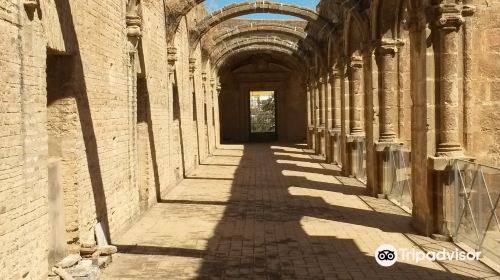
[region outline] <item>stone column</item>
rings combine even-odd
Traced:
[[[462,6],[454,4],[443,4],[436,7],[438,18],[436,22],[436,27],[438,28],[440,39],[440,82],[439,103],[440,113],[439,117],[440,123],[439,138],[437,148],[437,155],[454,156],[461,156],[463,152],[460,142],[459,129],[459,98],[458,75],[458,69],[459,65],[458,60],[459,38],[458,31],[464,20],[462,16]]]
[[[333,110],[332,101],[332,83],[328,72],[325,77],[325,104],[326,110],[325,108],[326,114],[325,132],[326,144],[327,148],[326,149],[326,162],[330,164],[333,160],[333,144],[334,144],[333,140],[332,127],[333,113],[332,108]]]
[[[319,86],[317,81],[313,82],[314,101],[315,117],[315,125],[316,129],[320,124],[321,122],[320,111],[320,96],[318,88]]]
[[[330,100],[331,112],[331,132],[332,162],[337,164],[341,164],[340,145],[341,121],[341,77],[338,69],[335,67],[330,70],[329,75],[330,94],[331,98]]]
[[[364,133],[363,121],[362,116],[363,116],[362,111],[364,108],[364,95],[363,66],[363,62],[361,57],[352,57],[349,64],[348,74],[349,82],[350,86],[349,86],[351,102],[351,114],[350,131],[351,135],[363,135]]]
[[[209,140],[208,129],[208,114],[207,93],[207,72],[202,72],[201,75],[202,79],[202,83],[203,103],[202,101],[203,107],[203,123],[204,131],[203,129],[204,134],[205,144],[204,151],[205,155],[209,154],[210,138]]]
[[[168,67],[167,65],[168,77],[168,114],[169,126],[168,137],[169,153],[174,155],[174,149],[178,149],[174,145],[174,139],[172,136],[174,119],[173,116],[173,112],[174,108],[173,103],[174,90],[175,76],[175,66],[177,59],[177,49],[171,46],[167,48],[167,59]],[[172,157],[169,157],[169,165],[170,171],[175,173],[174,168],[174,162],[172,161]]]
[[[463,17],[474,13],[474,7],[465,5],[451,4],[441,4],[434,7],[436,16],[435,29],[439,34],[439,43],[440,47],[439,54],[439,71],[440,75],[439,79],[440,85],[438,94],[439,122],[440,122],[436,153],[436,157],[430,157],[430,167],[435,184],[434,188],[436,197],[434,198],[437,202],[435,218],[438,226],[437,231],[446,236],[450,236],[454,231],[455,206],[454,202],[457,195],[453,180],[450,177],[449,165],[451,160],[456,159],[465,159],[461,142],[459,121],[462,116],[461,109],[459,105],[460,97],[460,92],[458,80],[459,70],[459,48],[461,48],[461,37],[458,32],[465,21]]]
[[[192,109],[193,110],[192,115],[194,116],[193,120],[194,124],[194,127],[196,131],[197,143],[197,148],[196,146],[197,153],[195,154],[194,165],[196,167],[201,164],[200,135],[199,128],[198,109],[199,111],[197,100],[197,96],[195,79],[196,63],[196,58],[190,57],[189,60],[189,72],[190,84],[192,88],[192,100],[193,104]]]
[[[351,102],[350,111],[351,116],[350,125],[350,135],[348,135],[347,140],[349,143],[348,153],[350,154],[350,171],[351,175],[360,178],[361,170],[360,166],[364,164],[361,160],[361,156],[363,152],[360,148],[365,136],[363,122],[364,98],[363,64],[362,58],[355,56],[350,59],[348,67],[349,93]]]
[[[398,126],[398,92],[397,53],[398,49],[396,41],[389,41],[383,40],[376,49],[375,54],[379,69],[380,83],[379,87],[380,95],[380,142],[395,142],[398,137],[397,124]]]
[[[310,149],[314,149],[314,114],[313,89],[312,84],[308,81],[306,87],[307,85],[307,134],[308,148]]]
[[[399,149],[403,146],[395,146],[398,136],[398,63],[397,58],[398,42],[390,39],[381,39],[378,44],[375,50],[375,56],[378,67],[379,82],[379,101],[380,123],[380,134],[379,141],[376,145],[376,159],[377,163],[376,168],[378,183],[373,190],[373,194],[380,194],[380,198],[390,194],[394,179],[391,158],[391,151],[395,148]]]
[[[318,80],[318,88],[319,98],[318,96],[319,102],[319,120],[320,118],[319,124],[320,126],[324,126],[325,124],[325,102],[325,80],[320,76]]]
[[[318,94],[318,110],[317,135],[317,143],[318,143],[316,151],[317,151],[317,154],[324,155],[325,149],[326,148],[325,141],[325,89],[325,80],[320,76],[318,80],[316,89]]]

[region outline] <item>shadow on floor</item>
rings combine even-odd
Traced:
[[[252,144],[244,145],[239,167],[236,170],[230,190],[229,198],[224,201],[199,200],[182,199],[162,200],[161,203],[177,204],[181,207],[198,204],[224,208],[222,215],[203,249],[188,249],[139,245],[119,245],[119,252],[133,254],[167,255],[178,257],[191,257],[201,259],[195,279],[477,279],[472,276],[459,275],[429,267],[399,262],[388,268],[380,266],[375,262],[371,249],[367,251],[365,242],[369,242],[376,247],[378,243],[399,238],[405,244],[412,244],[401,233],[414,233],[409,225],[411,216],[372,211],[360,197],[364,193],[364,189],[358,185],[336,184],[320,182],[301,176],[287,176],[285,170],[311,172],[310,168],[301,169],[300,165],[278,164],[281,155],[275,155],[274,145]],[[290,152],[292,147],[282,147]],[[299,157],[298,161],[307,161]]]

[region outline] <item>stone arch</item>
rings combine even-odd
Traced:
[[[290,36],[300,40],[305,40],[308,34],[304,30],[303,28],[281,24],[268,24],[264,23],[256,24],[250,23],[252,24],[239,25],[228,31],[224,30],[215,34],[211,37],[214,38],[214,45],[224,40],[232,38],[236,36],[247,34],[267,32],[278,34],[282,34]]]
[[[270,38],[274,40],[288,41],[279,35],[286,35],[298,39],[297,44],[302,46],[309,51],[313,52],[319,52],[320,50],[319,46],[314,42],[310,40],[306,40],[307,36],[306,32],[289,33],[290,29],[294,29],[289,27],[288,28],[268,29],[258,29],[256,31],[253,27],[249,27],[245,29],[236,29],[227,33],[229,35],[223,35],[218,37],[214,43],[215,48],[224,44],[237,40],[246,40],[249,38],[261,38],[266,37]],[[250,36],[242,37],[246,34],[251,35],[261,34],[262,33],[267,36]]]
[[[246,46],[254,44],[266,46],[278,46],[283,47],[295,52],[300,55],[307,56],[307,54],[301,48],[299,44],[291,41],[285,40],[272,36],[268,36],[264,37],[258,37],[238,38],[233,40],[226,44],[221,44],[216,48],[212,52],[212,57],[216,58],[220,55],[239,47]]]
[[[294,36],[300,39],[310,39],[317,44],[318,40],[317,34],[313,33],[306,32],[304,28],[297,26],[292,26],[285,24],[277,23],[264,23],[266,22],[259,23],[253,22],[248,24],[242,24],[237,26],[233,29],[229,31],[226,30],[220,31],[212,35],[211,34],[212,38],[218,37],[219,38],[223,37],[230,36],[239,32],[246,31],[273,31],[277,33],[281,33]]]
[[[258,13],[273,13],[294,16],[305,20],[317,26],[320,31],[321,35],[325,35],[325,32],[332,32],[334,27],[330,21],[325,19],[315,12],[309,9],[293,5],[263,1],[261,2],[249,2],[233,4],[226,6],[219,10],[209,15],[199,22],[191,33],[191,38],[190,42],[191,48],[197,45],[201,38],[212,28],[218,24],[229,19],[247,14]]]
[[[399,30],[401,22],[401,15],[402,9],[407,6],[407,0],[388,1],[374,0],[372,4],[371,11],[371,35],[372,39],[376,40],[381,39],[397,39],[399,36]]]
[[[220,69],[232,58],[249,53],[267,53],[284,55],[288,57],[298,65],[308,65],[309,61],[303,56],[297,54],[295,50],[283,46],[275,45],[270,45],[266,44],[262,45],[256,44],[252,44],[244,46],[240,46],[233,49],[224,53],[223,53],[213,60],[213,66],[215,70]],[[304,70],[308,67],[298,68]]]
[[[367,33],[366,33],[368,29],[359,18],[356,17],[356,13],[351,12],[347,14],[345,21],[344,32],[344,54],[346,57],[350,57],[353,55],[362,56],[362,51],[363,45],[368,42]]]

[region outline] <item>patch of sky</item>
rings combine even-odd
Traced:
[[[278,14],[266,13],[256,13],[242,16],[237,18],[246,19],[269,20],[300,20],[299,18],[291,16]],[[248,1],[240,0],[234,1],[236,0],[205,0],[204,4],[206,8],[209,12],[212,12],[222,8],[223,7],[230,4],[244,2],[250,2]],[[273,2],[283,3],[290,4],[303,7],[306,7],[310,9],[315,10],[317,3],[318,5],[318,0],[274,0]]]

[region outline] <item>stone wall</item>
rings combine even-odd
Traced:
[[[198,146],[207,148],[199,150],[202,160],[208,155],[208,140],[205,136],[198,139],[196,128],[203,124],[203,110],[198,110],[197,118],[193,117],[193,102],[201,108],[205,98],[201,92],[202,72],[207,71],[209,80],[216,78],[208,62],[207,70],[202,67],[201,51],[190,54],[186,23],[206,13],[201,6],[190,13],[177,34],[178,60],[175,76],[179,87],[183,141],[181,150],[179,130],[172,118],[172,97],[167,63],[169,42],[165,25],[164,6],[159,2],[145,1],[141,7],[142,25],[142,37],[135,53],[127,37],[125,2],[116,0],[103,2],[95,1],[40,1],[41,7],[24,8],[20,1],[0,1],[0,60],[1,68],[0,79],[5,86],[1,88],[0,117],[0,239],[0,274],[10,279],[46,279],[49,268],[57,259],[49,245],[54,236],[68,244],[63,253],[78,253],[81,245],[89,246],[95,243],[94,228],[100,221],[110,242],[139,215],[158,200],[182,178],[185,170],[193,169],[198,163]],[[198,66],[194,74],[196,92],[194,101],[190,82],[189,61],[190,56],[197,57]],[[61,189],[62,199],[57,205],[49,198],[49,185]],[[212,123],[206,130],[212,137],[210,146],[212,151],[216,144],[216,126]],[[64,218],[62,227],[53,220],[53,214]],[[210,101],[210,107],[217,109],[216,102]],[[57,235],[61,228],[64,236]]]
[[[499,110],[500,102],[500,65],[498,61],[500,57],[500,3],[493,1],[487,4],[477,3],[475,15],[467,19],[469,24],[463,31],[463,46],[465,51],[464,58],[463,89],[467,94],[471,104],[466,110],[464,116],[465,123],[464,144],[469,155],[476,157],[480,162],[496,166],[500,166],[500,114]]]
[[[0,252],[0,273],[14,279],[29,278],[35,279],[47,274],[47,198],[47,131],[45,127],[46,119],[45,60],[46,55],[42,24],[37,15],[26,11],[20,1],[1,1],[0,6],[0,65],[0,80],[2,81],[0,109],[0,123],[2,128],[0,134],[0,244],[2,244]]]

